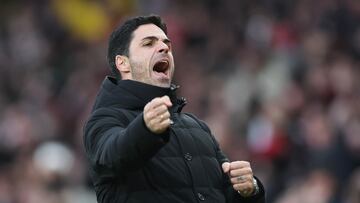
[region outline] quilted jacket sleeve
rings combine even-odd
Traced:
[[[169,136],[169,132],[165,132],[162,134],[155,134],[148,130],[144,122],[142,113],[138,114],[133,120],[129,121],[128,112],[115,111],[115,109],[107,108],[101,108],[92,113],[91,117],[85,125],[84,130],[84,144],[87,155],[95,171],[106,170],[108,175],[123,174],[143,166],[144,163],[149,159],[163,146],[168,142]]]

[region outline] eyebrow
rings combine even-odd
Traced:
[[[148,37],[144,37],[141,41],[150,40],[159,40],[159,38],[155,36],[146,36]],[[171,44],[171,40],[167,38],[163,39],[162,41],[167,44]]]

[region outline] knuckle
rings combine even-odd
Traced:
[[[167,111],[167,106],[164,104],[161,105],[161,110],[163,111]]]
[[[165,111],[165,109],[164,105],[161,105],[157,107],[157,111],[159,115],[160,114],[164,111]]]
[[[157,101],[152,100],[151,101],[147,103],[147,108],[150,109],[151,109],[156,102]]]
[[[157,97],[152,100],[150,101],[154,103],[157,102],[161,101],[161,98],[159,97]]]
[[[149,120],[151,120],[152,116],[151,112],[146,112],[148,113],[144,114],[144,117],[148,119]]]
[[[149,110],[150,109],[145,106],[143,112],[144,115],[148,114]]]
[[[154,111],[152,111],[152,118],[155,119],[159,118],[161,116],[157,114],[158,113]]]
[[[246,165],[248,162],[244,160],[240,160],[242,161],[237,161],[242,165]]]
[[[153,118],[153,113],[154,112],[150,111],[146,113],[145,116],[150,119]]]
[[[156,114],[161,114],[162,111],[164,111],[164,106],[162,105],[157,106],[154,110],[158,113]]]
[[[232,165],[230,166],[235,166],[241,163],[240,161],[236,161],[229,163]]]
[[[152,100],[147,104],[149,105],[148,108],[152,108],[160,101],[158,100],[160,99],[156,98]]]
[[[153,129],[157,127],[156,126],[155,123],[153,119],[152,118],[149,122],[149,124]]]
[[[246,184],[246,188],[251,189],[252,187],[252,182],[250,181],[249,180]]]

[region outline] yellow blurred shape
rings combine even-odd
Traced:
[[[109,18],[106,14],[104,10],[100,5],[95,2],[83,0],[53,0],[53,8],[56,14],[60,21],[75,37],[88,41],[96,40],[103,37],[109,26]]]
[[[119,14],[126,15],[130,14],[135,11],[135,9],[137,6],[137,1],[133,0],[107,0],[109,9],[113,11],[112,12]]]

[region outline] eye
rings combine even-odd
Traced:
[[[145,42],[144,41],[143,46],[152,46],[153,44],[153,40],[150,40]]]

